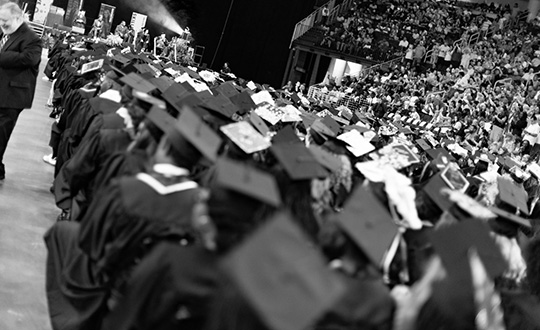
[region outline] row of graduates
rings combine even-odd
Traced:
[[[442,194],[440,188],[424,189],[429,183],[440,182],[441,162],[446,169],[449,161],[433,150],[426,152],[423,164],[398,170],[384,166],[378,180],[374,168],[360,170],[350,164],[368,164],[369,155],[353,153],[343,141],[333,138],[327,129],[321,129],[320,120],[309,113],[322,108],[303,109],[304,121],[271,125],[252,122],[258,129],[270,131],[271,147],[248,153],[237,140],[223,133],[222,127],[252,116],[255,102],[243,96],[255,93],[241,80],[211,83],[212,92],[198,92],[188,83],[175,83],[164,68],[169,67],[199,78],[195,71],[168,63],[160,63],[143,54],[132,59],[139,64],[126,64],[121,55],[113,56],[102,70],[84,74],[77,72],[87,56],[103,55],[99,45],[89,45],[93,50],[77,53],[68,46],[55,54],[55,100],[58,117],[51,132],[51,145],[57,158],[53,188],[57,205],[62,211],[61,219],[45,235],[47,250],[47,298],[53,329],[354,329],[539,329],[538,242],[535,236],[535,213],[514,217],[506,212],[495,215],[461,192]],[[500,246],[509,247],[517,238],[527,242],[527,277],[519,282],[508,270],[521,256],[502,254]],[[480,194],[478,180],[471,178],[470,196]],[[159,79],[145,69],[150,65],[163,67]],[[526,185],[529,194],[539,184],[532,175]],[[375,146],[384,147],[393,138],[380,136]],[[515,212],[512,201],[501,207]],[[298,97],[280,102],[297,104]],[[244,142],[254,137],[240,134]],[[508,179],[504,185],[516,186]]]

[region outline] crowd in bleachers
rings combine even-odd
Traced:
[[[466,6],[457,1],[419,1],[397,0],[379,1],[355,0],[350,10],[338,16],[335,22],[321,22],[321,26],[325,31],[325,35],[320,44],[322,46],[376,61],[385,61],[405,54],[409,48],[414,49],[421,45],[428,49],[437,46],[445,45],[444,53],[453,51],[453,42],[461,38],[468,38],[471,34],[481,31],[485,32],[493,26],[502,27],[519,13],[518,7],[503,6],[496,4],[477,4]]]
[[[476,44],[463,47],[461,55],[446,62],[444,58],[435,59],[426,64],[407,59],[396,63],[386,70],[374,70],[362,77],[346,77],[338,88],[331,84],[326,89],[339,91],[356,99],[366,102],[365,110],[371,105],[381,103],[384,107],[401,114],[419,113],[434,116],[433,122],[446,118],[455,129],[454,133],[462,139],[467,140],[475,147],[484,147],[499,148],[498,152],[514,154],[527,158],[534,144],[526,139],[521,142],[523,130],[535,121],[535,115],[539,113],[538,102],[538,88],[540,84],[536,74],[540,69],[540,46],[535,38],[538,29],[535,25],[524,22],[513,29],[496,31],[490,38],[483,38]],[[484,124],[491,123],[499,112],[501,117],[497,125],[515,134],[510,143],[503,146],[489,143],[487,131],[483,130]],[[534,159],[538,160],[538,151],[535,149],[532,155]]]

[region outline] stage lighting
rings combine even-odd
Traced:
[[[124,3],[135,11],[148,16],[149,19],[153,21],[167,29],[180,35],[184,34],[184,30],[177,22],[169,11],[161,1],[157,0],[123,0]]]

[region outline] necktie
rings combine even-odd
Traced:
[[[5,34],[4,35],[0,41],[0,50],[1,52],[5,44],[9,38],[9,35]]]

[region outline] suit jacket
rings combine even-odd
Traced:
[[[0,53],[0,108],[24,109],[32,106],[41,57],[42,51],[41,39],[24,23],[9,38]]]

